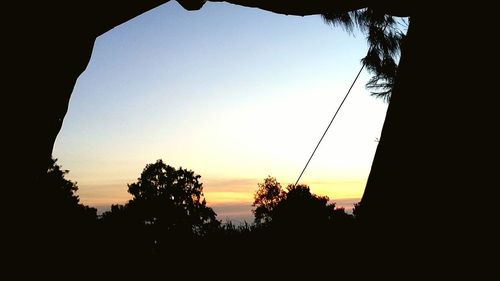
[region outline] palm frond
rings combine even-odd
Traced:
[[[350,12],[343,13],[329,12],[331,13],[322,14],[322,17],[325,22],[326,23],[333,26],[339,26],[343,28],[349,33],[353,33],[354,29],[358,23],[356,19],[358,16],[359,11],[354,11]]]
[[[355,27],[360,29],[366,35],[366,39],[369,46],[369,50],[366,57],[361,60],[365,65],[367,69],[374,76],[366,83],[366,88],[372,91],[373,96],[389,101],[396,74],[400,53],[401,43],[404,38],[404,33],[398,28],[401,23],[396,21],[394,17],[385,14],[383,11],[370,8],[366,8],[357,11],[353,11],[345,13],[337,13],[333,12],[324,14],[322,16],[325,22],[333,26],[340,26],[350,33],[353,33]]]

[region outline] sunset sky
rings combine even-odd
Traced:
[[[89,66],[77,81],[63,126],[55,145],[53,155],[64,168],[70,170],[68,178],[78,182],[80,200],[104,212],[114,203],[123,203],[131,198],[127,191],[127,184],[136,180],[146,164],[162,159],[171,166],[191,169],[201,176],[208,205],[216,210],[219,219],[251,220],[250,206],[258,183],[269,175],[276,177],[284,186],[295,181],[361,65],[360,60],[367,52],[367,45],[361,33],[349,34],[340,28],[327,25],[319,16],[293,17],[222,3],[207,3],[200,11],[186,12],[174,0],[107,32],[97,39]],[[363,72],[300,182],[309,185],[314,193],[328,196],[339,205],[349,207],[361,197],[371,165],[388,104],[370,96],[364,85],[371,75]]]

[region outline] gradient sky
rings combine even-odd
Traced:
[[[222,3],[207,3],[200,11],[188,12],[172,1],[107,32],[97,39],[90,63],[77,82],[62,129],[57,138],[53,155],[64,168],[70,170],[68,178],[78,182],[81,201],[102,211],[108,209],[112,203],[123,203],[128,200],[127,185],[138,178],[145,165],[161,158],[169,165],[191,169],[201,176],[208,205],[214,207],[220,219],[249,220],[253,193],[266,176],[272,175],[285,186],[294,182],[351,83],[367,50],[367,45],[362,34],[351,34],[325,24],[319,16],[293,17]],[[336,203],[349,207],[361,197],[371,165],[387,107],[385,103],[370,96],[364,85],[371,75],[363,72],[301,180],[317,194],[329,196]]]

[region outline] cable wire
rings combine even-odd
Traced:
[[[356,82],[361,73],[365,66],[365,63],[363,63],[354,80],[348,90],[342,101],[338,107],[336,111],[318,142],[311,155],[308,160],[299,176],[296,181],[294,186],[298,186],[297,185],[301,178],[303,174],[307,168],[317,149],[325,136],[336,117],[340,109],[344,103],[349,94],[350,94],[351,90]]]

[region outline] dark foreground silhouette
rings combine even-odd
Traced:
[[[64,170],[53,159],[46,175],[45,188],[51,192],[44,198],[46,204],[51,205],[51,211],[46,213],[43,227],[56,236],[45,237],[34,233],[31,241],[26,241],[27,245],[34,241],[33,247],[18,247],[23,250],[20,259],[33,261],[45,271],[54,273],[73,270],[70,264],[77,264],[88,272],[115,270],[131,263],[135,266],[149,266],[157,264],[148,270],[148,274],[168,276],[187,267],[208,268],[224,267],[226,271],[256,266],[270,269],[280,276],[280,267],[292,262],[299,262],[302,267],[317,266],[322,262],[334,268],[346,261],[355,253],[359,243],[357,236],[358,226],[355,216],[346,213],[344,209],[338,208],[326,197],[312,194],[307,185],[289,186],[284,190],[276,179],[268,177],[258,186],[253,203],[255,222],[238,225],[217,220],[216,214],[205,202],[200,176],[189,170],[181,168],[177,169],[167,165],[161,160],[146,166],[137,181],[128,185],[128,192],[134,197],[124,205],[112,205],[111,210],[98,217],[95,209],[79,203],[76,184],[65,178],[68,172]],[[298,273],[306,269],[297,268]]]
[[[95,209],[81,204],[76,193],[78,189],[75,183],[65,178],[68,172],[64,170],[53,159],[43,178],[45,195],[38,199],[48,206],[21,223],[37,227],[35,232],[22,234],[22,243],[9,244],[9,240],[4,240],[4,244],[17,250],[8,258],[8,269],[29,267],[33,270],[17,270],[15,274],[21,278],[56,276],[64,278],[72,276],[95,278],[96,274],[113,278],[170,278],[181,276],[188,278],[216,278],[248,275],[258,279],[263,274],[268,278],[329,278],[331,274],[372,278],[401,278],[411,272],[413,278],[424,278],[456,276],[449,264],[443,264],[443,256],[438,254],[440,250],[429,252],[429,256],[406,257],[417,246],[427,241],[429,237],[417,237],[409,243],[403,243],[396,249],[386,244],[388,240],[399,241],[400,237],[397,231],[380,240],[373,240],[379,237],[368,232],[364,219],[366,211],[362,203],[356,204],[351,215],[331,202],[329,198],[311,193],[307,185],[289,185],[284,189],[275,178],[269,177],[257,186],[253,204],[254,222],[238,225],[217,220],[217,215],[205,200],[200,176],[190,170],[168,166],[162,160],[146,165],[137,181],[127,186],[132,199],[123,205],[112,205],[111,210],[98,217]],[[384,215],[396,223],[399,218],[395,211]],[[468,250],[466,245],[457,244],[456,252]],[[439,232],[428,236],[439,237]],[[454,252],[447,252],[445,257]]]
[[[462,277],[464,270],[474,265],[476,275],[484,271],[498,236],[495,229],[497,172],[496,166],[498,146],[495,135],[498,125],[495,71],[490,71],[495,65],[497,54],[495,39],[495,10],[480,2],[431,3],[427,1],[312,1],[308,0],[290,1],[231,0],[226,2],[262,9],[284,15],[341,14],[362,9],[371,8],[388,15],[410,17],[410,26],[404,41],[385,123],[362,202],[360,221],[361,229],[353,231],[361,236],[352,243],[361,251],[356,260],[367,259],[360,267],[368,270],[367,264],[377,264],[381,271],[392,272],[397,264],[405,264],[412,268],[408,272],[433,272],[436,267],[442,272]],[[105,250],[107,243],[95,248],[93,228],[79,225],[63,227],[49,215],[52,208],[40,180],[44,176],[55,139],[61,127],[75,81],[87,65],[96,37],[124,22],[167,1],[126,1],[42,1],[31,3],[7,1],[3,8],[14,19],[6,19],[4,67],[6,71],[3,119],[4,123],[5,180],[2,191],[4,244],[7,254],[15,264],[50,263],[49,252],[78,252],[107,253],[87,262],[99,264],[134,255],[110,254]],[[274,260],[266,253],[277,253],[264,242],[250,252],[264,252],[262,260]],[[187,9],[199,9],[205,1],[178,0]],[[288,268],[300,268],[301,263],[293,256]],[[74,266],[75,262],[62,254],[57,257]],[[475,206],[483,211],[479,214],[463,206]],[[442,261],[454,265],[453,270],[443,266]],[[143,260],[138,255],[132,261]],[[331,246],[330,241],[321,245]]]

